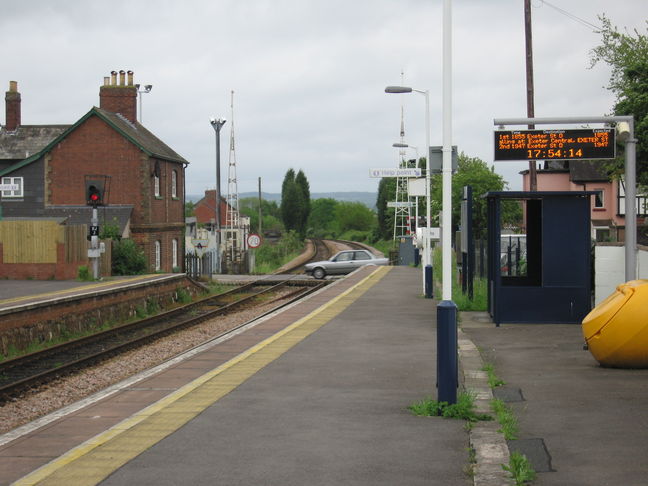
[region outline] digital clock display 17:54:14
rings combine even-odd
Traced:
[[[561,129],[543,130],[495,131],[494,150],[494,161],[501,161],[567,159],[615,159],[615,130],[611,128],[603,128],[601,129]]]

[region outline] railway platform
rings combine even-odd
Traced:
[[[128,286],[143,285],[167,279],[180,278],[181,274],[149,274],[147,275],[116,277],[110,277],[100,281],[83,282],[74,280],[53,280],[49,281],[31,280],[0,280],[0,311],[8,310],[18,307],[51,302],[57,302],[69,298],[89,297],[95,294],[113,289],[121,289]]]
[[[0,437],[0,485],[214,485],[327,485],[331,484],[358,485],[512,485],[500,466],[508,461],[508,449],[526,453],[539,473],[534,485],[646,485],[648,440],[648,370],[602,369],[582,346],[579,325],[504,324],[496,328],[486,313],[460,312],[459,353],[464,384],[477,392],[478,402],[493,396],[507,402],[519,420],[518,440],[503,442],[496,423],[482,423],[467,431],[463,421],[415,417],[406,408],[427,395],[436,398],[436,302],[420,297],[420,272],[410,267],[365,267],[283,310],[248,325],[233,336],[196,349],[153,370],[116,385],[95,396]],[[494,389],[479,387],[486,382],[483,362],[490,363],[505,385]],[[466,475],[471,458],[477,462],[474,475]]]
[[[49,423],[33,424],[33,430],[17,430],[12,437],[0,437],[0,484],[138,484],[173,485],[182,484],[423,484],[466,485],[472,483],[463,471],[467,463],[468,436],[462,422],[414,417],[407,409],[409,404],[435,392],[434,302],[418,297],[418,271],[407,267],[365,267],[278,313],[270,315],[230,339],[202,349],[161,369],[118,385],[91,400],[51,417]]]

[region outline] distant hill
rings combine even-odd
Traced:
[[[333,192],[329,193],[311,193],[311,199],[331,198],[339,201],[358,202],[362,203],[370,208],[374,208],[376,203],[377,193],[373,192]],[[262,195],[263,200],[280,202],[281,198],[281,194],[263,192]],[[248,198],[258,198],[258,192],[246,192],[239,194],[239,199]],[[201,199],[204,195],[188,195],[187,200],[195,202]]]

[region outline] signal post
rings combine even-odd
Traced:
[[[95,280],[99,279],[99,263],[100,257],[103,252],[99,240],[99,224],[97,207],[105,205],[107,182],[108,176],[86,176],[85,183],[86,204],[92,207],[91,223],[89,232],[90,246],[88,250],[88,258],[90,259],[92,267],[92,275]]]

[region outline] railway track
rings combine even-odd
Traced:
[[[333,250],[330,244],[326,243],[331,240],[325,240],[314,238],[310,239],[311,244],[305,258],[299,259],[288,265],[283,267],[281,274],[305,274],[304,265],[311,262],[319,261],[328,259],[333,254]]]
[[[144,345],[163,337],[221,315],[240,310],[246,306],[253,306],[262,300],[265,305],[272,301],[278,303],[270,311],[266,311],[256,318],[289,304],[322,287],[327,283],[289,280],[271,284],[271,279],[263,279],[236,288],[230,291],[205,298],[199,301],[129,324],[118,327],[0,363],[0,404],[16,396],[29,389],[41,386],[61,376],[72,373],[119,354]],[[222,335],[227,335],[242,326],[225,331]]]

